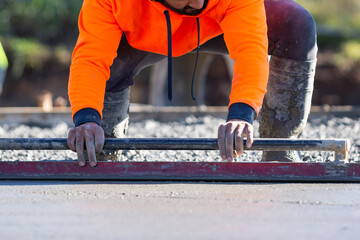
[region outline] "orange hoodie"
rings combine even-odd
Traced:
[[[94,108],[101,116],[102,112],[106,82],[110,75],[109,68],[117,55],[117,51],[123,32],[132,47],[145,51],[167,55],[167,27],[164,12],[167,8],[160,3],[149,0],[84,0],[79,17],[79,37],[73,53],[69,82],[69,96],[73,115],[83,108]],[[198,41],[197,36],[196,17],[198,17],[201,25],[200,36],[200,45],[223,33],[225,41],[231,58],[235,60],[229,107],[234,103],[244,103],[250,106],[258,113],[266,90],[268,75],[267,31],[265,11],[263,0],[209,0],[205,9],[198,16],[191,16],[181,15],[169,9],[171,21],[173,50],[173,56],[181,56],[195,49]]]

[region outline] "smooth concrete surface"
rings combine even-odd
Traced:
[[[262,184],[258,183],[198,183],[154,182],[85,182],[45,181],[0,181],[0,240],[15,239],[88,239],[215,239],[327,239],[359,239],[360,229],[360,184],[295,184],[273,183]]]

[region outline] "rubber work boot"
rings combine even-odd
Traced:
[[[129,119],[129,110],[130,90],[130,86],[119,92],[106,92],[105,94],[104,101],[103,118],[101,122],[101,126],[104,130],[105,138],[122,138],[126,135],[128,127]],[[120,161],[122,152],[120,149],[115,151],[111,150],[105,150],[104,153],[99,156],[100,159],[105,160]]]
[[[260,119],[259,132],[261,138],[289,138],[293,139],[299,137],[304,129],[310,112],[314,81],[316,60],[310,61],[299,61],[273,56],[271,56],[269,79],[267,87],[268,90],[265,96],[263,104],[260,113]],[[296,151],[285,151],[277,152],[270,151],[262,153],[262,161],[295,162],[301,161],[300,152]]]

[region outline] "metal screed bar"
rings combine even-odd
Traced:
[[[111,150],[121,149],[124,150],[218,150],[217,139],[215,138],[124,138],[122,139],[106,139],[105,142],[104,149]],[[281,151],[288,150],[311,151],[334,151],[336,160],[347,160],[347,154],[350,148],[350,141],[347,139],[255,139],[253,145],[250,149],[245,147],[244,150],[259,151]],[[63,138],[0,138],[0,150],[69,150],[67,139]]]

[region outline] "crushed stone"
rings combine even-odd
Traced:
[[[130,123],[127,137],[136,138],[216,138],[218,126],[224,122],[223,119],[210,116],[197,118],[193,116],[190,116],[175,122],[169,122],[165,123],[152,120],[145,120]],[[360,134],[360,118],[323,116],[310,118],[301,138],[319,138],[324,139],[343,138],[347,138],[351,140],[351,147],[349,157],[349,161],[353,162],[359,160]],[[145,150],[139,151],[131,150],[123,152],[123,161],[223,161],[217,151],[151,151]],[[57,122],[48,126],[32,124],[28,125],[17,125],[9,123],[4,123],[0,124],[0,138],[66,138],[68,132],[72,126],[68,126],[65,122]],[[71,151],[27,151],[23,150],[17,151],[8,150],[6,151],[0,151],[2,161],[29,161],[52,160],[76,160],[76,154]],[[332,161],[334,158],[334,153],[330,152],[301,152],[303,160],[309,162],[317,162]],[[247,151],[235,161],[255,162],[260,160],[261,156],[261,152],[257,151]],[[258,130],[258,121],[254,121],[255,137],[259,137]]]

